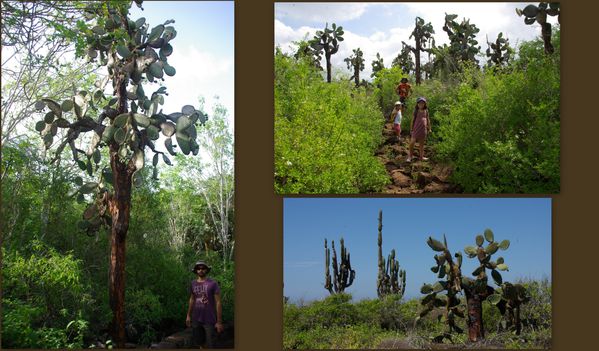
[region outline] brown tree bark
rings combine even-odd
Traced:
[[[125,163],[119,162],[119,157],[117,152],[111,145],[111,166],[113,173],[114,194],[109,201],[109,209],[112,217],[110,266],[109,271],[109,298],[111,310],[113,311],[113,318],[111,324],[111,335],[117,348],[123,348],[126,342],[124,305],[125,299],[125,273],[126,251],[126,239],[130,217],[131,189],[132,185],[131,178],[132,173]]]
[[[126,252],[126,238],[129,226],[132,182],[132,175],[135,170],[132,162],[125,163],[120,160],[118,153],[120,145],[113,140],[109,148],[111,166],[113,177],[114,194],[109,198],[108,208],[112,218],[111,233],[111,250],[109,266],[109,301],[113,316],[109,329],[114,343],[117,348],[124,348],[126,340],[125,327],[125,313],[124,309],[125,299],[125,274]],[[116,95],[118,99],[118,113],[126,113],[128,109],[126,89],[128,80],[125,75],[115,74],[114,84]]]

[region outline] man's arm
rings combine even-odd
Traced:
[[[194,299],[193,294],[190,294],[189,300],[188,303],[188,308],[186,320],[186,324],[189,328],[191,325],[191,314],[193,307]]]
[[[220,293],[215,293],[214,295],[216,306],[217,321],[215,326],[218,333],[221,333],[224,329],[224,327],[222,323],[222,304],[221,300]]]

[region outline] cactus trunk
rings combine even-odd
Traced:
[[[347,287],[351,286],[355,278],[355,272],[351,267],[350,255],[346,248],[345,249],[343,238],[341,238],[340,243],[341,248],[340,257],[340,262],[338,265],[337,253],[335,249],[334,241],[331,242],[333,252],[332,261],[333,274],[331,278],[329,267],[330,250],[327,245],[327,241],[325,238],[325,283],[324,287],[328,290],[330,294],[339,293],[343,293]]]
[[[467,310],[468,314],[467,318],[468,332],[468,337],[471,342],[475,342],[484,339],[484,328],[482,310],[482,303],[483,299],[481,295],[474,292],[470,289],[465,289],[467,304]]]

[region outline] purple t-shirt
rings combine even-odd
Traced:
[[[217,320],[216,311],[215,294],[220,294],[220,289],[217,282],[209,278],[201,283],[194,279],[191,283],[190,288],[190,294],[193,294],[194,298],[194,303],[192,311],[192,320],[195,321],[206,324],[215,324]]]

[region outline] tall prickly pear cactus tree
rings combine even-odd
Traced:
[[[497,285],[502,284],[502,277],[499,271],[503,271],[508,269],[502,257],[498,257],[496,261],[491,260],[492,256],[500,249],[506,251],[510,243],[508,240],[504,240],[499,243],[495,239],[492,230],[486,229],[484,232],[484,236],[479,234],[475,238],[476,246],[465,246],[464,251],[469,258],[477,258],[480,264],[472,273],[475,279],[465,277],[462,281],[462,286],[465,292],[468,309],[468,317],[467,321],[469,332],[469,338],[472,342],[484,338],[484,332],[482,304],[484,300],[495,293],[494,289],[488,285],[488,278],[487,269],[491,270],[490,275]],[[485,240],[488,244],[485,247]]]
[[[340,243],[341,253],[340,258],[340,262],[338,262],[334,242],[331,243],[333,255],[332,258],[332,264],[333,274],[331,278],[329,267],[330,263],[330,250],[327,245],[327,241],[325,238],[325,287],[331,294],[338,293],[343,293],[347,287],[351,286],[355,278],[355,270],[353,270],[351,266],[350,255],[345,247],[343,238],[341,238]]]
[[[480,31],[475,24],[470,24],[469,20],[463,19],[461,23],[456,22],[455,19],[459,16],[454,14],[446,14],[443,29],[448,35],[451,44],[449,45],[451,54],[457,59],[463,62],[470,61],[478,64],[478,60],[476,59],[476,55],[479,54],[481,48],[475,38],[476,34]]]
[[[541,32],[544,43],[544,49],[547,54],[551,54],[554,52],[554,48],[551,42],[551,38],[552,28],[551,24],[547,22],[547,15],[552,16],[557,16],[558,23],[560,23],[560,3],[553,3],[542,2],[537,6],[531,4],[522,9],[515,9],[518,16],[525,16],[524,20],[525,24],[530,25],[536,22],[541,25]]]
[[[327,82],[331,83],[331,75],[332,71],[331,60],[331,56],[337,53],[339,48],[339,43],[345,39],[342,36],[344,33],[342,26],[337,27],[335,23],[332,23],[332,29],[328,29],[328,22],[323,31],[319,30],[310,42],[310,46],[318,52],[324,51],[326,62],[327,78]]]
[[[437,275],[440,280],[433,284],[424,284],[421,289],[421,293],[426,295],[421,301],[422,309],[417,319],[424,317],[436,307],[444,307],[444,313],[442,317],[446,324],[446,331],[433,339],[437,342],[441,342],[445,339],[451,340],[451,336],[452,332],[463,333],[463,331],[456,323],[456,318],[465,318],[464,308],[457,295],[461,292],[462,276],[461,272],[462,256],[458,251],[453,257],[449,251],[446,239],[444,234],[443,243],[431,237],[428,238],[427,243],[431,249],[439,253],[434,256],[435,264],[430,270]]]
[[[379,211],[378,223],[378,267],[377,290],[378,297],[381,298],[387,295],[393,294],[397,295],[401,298],[405,292],[406,276],[405,270],[401,270],[398,261],[395,257],[395,249],[392,249],[386,261],[383,257],[382,252],[382,211]]]
[[[432,24],[430,22],[426,24],[422,18],[416,16],[415,23],[415,27],[409,38],[414,37],[415,42],[415,46],[413,47],[409,45],[402,41],[402,45],[414,54],[415,58],[415,65],[416,83],[418,86],[421,82],[421,74],[420,53],[426,49],[427,45],[427,41],[431,38],[434,31]]]
[[[358,49],[353,49],[353,54],[350,56],[344,59],[344,63],[345,61],[348,69],[353,70],[353,75],[349,78],[354,80],[356,87],[360,86],[360,80],[359,76],[360,72],[365,68],[364,64],[365,60],[363,57],[363,53],[360,48],[356,48]]]
[[[509,45],[509,39],[503,37],[503,33],[501,31],[493,44],[487,40],[488,47],[486,51],[486,54],[489,59],[488,64],[490,67],[493,66],[497,68],[502,67],[508,64],[514,52],[512,48]]]
[[[147,154],[153,152],[154,178],[157,174],[156,164],[161,160],[170,166],[169,156],[154,147],[161,133],[164,137],[164,145],[169,154],[176,155],[174,139],[181,153],[197,155],[199,148],[196,138],[196,125],[204,123],[208,117],[190,105],[183,106],[180,112],[165,114],[160,107],[164,102],[167,87],[160,87],[146,94],[151,82],[164,81],[164,76],[173,76],[176,70],[167,61],[173,50],[170,42],[176,35],[176,30],[171,25],[172,19],[151,28],[143,17],[134,21],[127,16],[131,2],[90,2],[85,9],[90,19],[77,34],[80,43],[85,43],[89,60],[107,68],[108,76],[96,84],[97,90],[93,92],[80,91],[70,99],[60,102],[46,97],[34,105],[38,110],[46,112],[42,120],[36,124],[36,130],[40,132],[47,150],[55,147],[55,160],[63,156],[62,152],[68,144],[74,160],[90,179],[96,176],[93,181],[83,181],[81,177],[76,178],[78,200],[85,201],[88,196],[93,200],[83,214],[83,219],[79,224],[81,229],[92,235],[104,225],[110,228],[109,300],[113,315],[110,327],[110,334],[117,347],[122,348],[125,344],[125,321],[124,317],[126,241],[130,218],[132,185],[142,182],[141,171],[145,164]],[[108,156],[107,166],[102,166],[102,158]],[[135,0],[140,8],[142,0]],[[105,89],[109,82],[112,90]],[[81,148],[82,143],[88,147]]]

